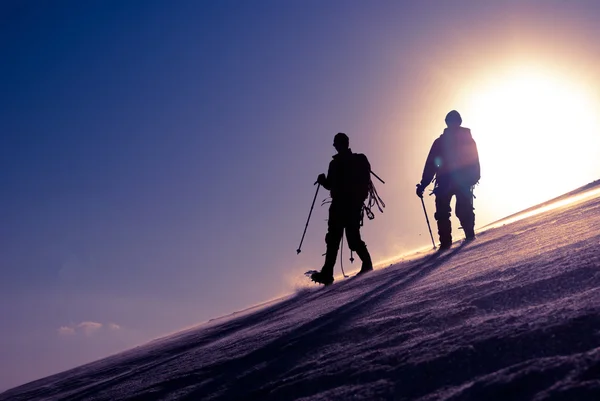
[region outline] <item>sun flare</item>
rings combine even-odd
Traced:
[[[478,145],[482,167],[481,185],[477,192],[485,198],[486,207],[498,213],[512,213],[554,197],[600,177],[600,166],[598,154],[600,147],[600,105],[590,90],[563,77],[532,69],[519,69],[490,78],[475,86],[463,97],[462,110],[464,125],[471,128]]]

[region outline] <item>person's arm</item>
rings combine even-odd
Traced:
[[[420,184],[423,189],[429,185],[433,179],[437,171],[438,167],[438,159],[440,154],[439,149],[439,140],[436,139],[432,145],[429,153],[423,170],[422,177]]]
[[[472,168],[473,175],[472,180],[472,185],[475,185],[480,179],[480,163],[479,159],[477,146],[474,140],[473,140],[472,144],[472,148],[471,150],[473,159]]]
[[[327,175],[321,173],[318,177],[317,182],[327,190],[331,190],[331,181],[332,175],[336,173],[334,173],[333,161],[331,162],[330,162]]]

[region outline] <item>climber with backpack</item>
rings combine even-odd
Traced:
[[[371,166],[365,154],[353,153],[349,146],[349,137],[344,133],[337,133],[334,138],[333,145],[337,152],[330,163],[327,175],[321,173],[317,179],[317,183],[330,191],[331,199],[328,222],[328,231],[325,238],[326,248],[325,263],[320,271],[312,273],[311,278],[315,282],[328,285],[334,282],[333,272],[341,240],[345,229],[347,242],[350,249],[358,255],[362,262],[362,266],[359,275],[373,270],[372,260],[366,245],[361,236],[360,231],[365,211],[372,214],[369,208],[364,204],[373,188],[371,180]]]
[[[426,187],[431,183],[435,175],[435,186],[432,193],[436,196],[435,202],[436,210],[434,216],[437,224],[441,250],[450,248],[452,244],[451,213],[451,198],[456,195],[456,215],[459,220],[464,231],[466,240],[470,241],[475,239],[474,225],[475,219],[473,204],[473,188],[478,182],[480,178],[480,165],[477,147],[469,128],[462,127],[462,118],[456,110],[452,110],[447,115],[445,119],[447,126],[440,137],[436,139],[432,145],[425,164],[421,180],[416,189],[416,194],[421,198]]]

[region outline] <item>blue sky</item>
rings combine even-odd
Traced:
[[[431,141],[442,131],[444,114],[459,104],[453,94],[468,85],[472,72],[494,68],[492,61],[512,57],[511,50],[520,43],[529,43],[529,55],[570,68],[593,92],[599,84],[589,76],[599,65],[599,47],[594,43],[600,7],[596,2],[485,2],[331,1],[176,1],[4,2],[0,7],[0,48],[4,57],[0,67],[0,221],[0,318],[3,327],[0,342],[0,388],[8,387],[98,358],[158,336],[293,291],[302,271],[321,267],[326,225],[326,207],[316,207],[301,254],[295,254],[314,193],[313,181],[329,164],[334,133],[348,133],[353,150],[368,154],[374,171],[387,181],[377,186],[387,205],[385,213],[366,223],[363,234],[376,262],[430,243],[420,204],[413,194]],[[506,215],[503,200],[479,198],[478,226]],[[556,188],[556,195],[600,176],[597,162],[581,174],[572,174]],[[467,127],[470,115],[461,109]]]

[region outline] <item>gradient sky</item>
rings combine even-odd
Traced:
[[[120,351],[150,339],[293,291],[303,279],[304,270],[322,267],[327,207],[315,206],[301,255],[295,255],[315,189],[313,182],[331,161],[333,134],[346,131],[354,151],[367,153],[374,171],[387,182],[376,186],[388,207],[362,230],[376,264],[430,242],[420,203],[413,193],[431,143],[442,131],[444,114],[457,107],[481,149],[482,179],[476,198],[477,227],[600,178],[599,144],[600,82],[596,74],[600,66],[600,4],[596,1],[335,1],[63,1],[4,1],[0,6],[0,188],[0,390]],[[494,117],[504,118],[501,103],[497,116],[478,120],[476,112],[484,82],[503,87],[504,71],[523,66],[588,96],[584,102],[590,124],[568,132],[560,139],[536,132],[533,142],[514,143],[514,148],[536,153],[537,143],[550,142],[561,145],[545,152],[533,171],[512,171],[499,163],[517,164],[521,153],[487,164],[505,139],[485,135]],[[566,115],[575,127],[580,114]],[[551,110],[544,116],[552,122],[558,114]],[[428,197],[429,217],[433,219],[433,201]]]

